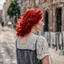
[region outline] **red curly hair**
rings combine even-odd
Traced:
[[[16,28],[16,32],[17,36],[24,36],[30,33],[33,26],[39,22],[41,20],[43,13],[41,10],[37,9],[30,9],[26,10],[26,11],[22,17],[18,20],[18,23]]]

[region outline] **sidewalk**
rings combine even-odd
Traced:
[[[15,30],[11,27],[5,26],[3,27],[4,31],[13,31]],[[2,26],[0,24],[0,31],[2,31]]]
[[[60,51],[59,50],[57,51],[53,50],[55,49],[49,48],[50,53],[53,61],[53,64],[64,64],[64,56],[61,56],[59,55]]]
[[[6,26],[5,26],[2,31],[2,27],[0,25],[0,37],[1,35],[0,39],[0,43],[4,42],[13,43],[15,40],[15,30],[12,28],[10,28]]]

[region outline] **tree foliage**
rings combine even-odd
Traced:
[[[17,2],[17,0],[13,0],[15,1],[12,1],[7,11],[7,13],[9,16],[10,17],[16,16],[17,15],[15,14],[20,15],[20,8]]]

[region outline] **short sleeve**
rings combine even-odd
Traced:
[[[40,60],[46,56],[50,55],[48,44],[47,40],[42,36],[39,36],[38,40],[37,41],[37,58]]]

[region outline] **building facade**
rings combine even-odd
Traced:
[[[4,3],[2,11],[2,20],[4,23],[5,24],[6,24],[5,15],[5,7],[6,3]]]
[[[44,20],[45,26],[44,31],[48,31],[59,32],[64,31],[64,24],[63,26],[64,22],[64,0],[43,0],[42,4],[42,8],[44,12]]]
[[[12,0],[6,0],[6,1],[3,6],[3,7],[2,11],[3,9],[2,16],[3,20],[5,24],[6,25],[9,21],[10,20],[8,14],[7,16],[7,11],[10,4]]]
[[[35,8],[40,8],[42,11],[42,5],[41,1],[43,0],[18,0],[19,6],[20,6],[21,14],[22,16],[23,14],[24,13],[26,9]]]
[[[26,9],[26,0],[18,0],[18,1],[20,8],[21,15],[23,15],[23,14]]]
[[[7,11],[9,7],[11,2],[13,1],[11,0],[6,0],[6,5],[5,6],[6,10],[5,8],[5,13],[7,24],[10,20],[10,19],[8,15],[7,16]]]
[[[63,27],[64,21],[63,23],[64,19],[63,16],[64,18],[64,12],[63,14],[64,10],[64,0],[18,0],[19,6],[20,6],[21,14],[22,15],[25,10],[31,8],[37,8],[41,9],[44,13],[44,17],[43,21],[45,25],[44,27],[44,31],[49,32],[47,31],[55,32],[59,32],[64,31],[64,25]]]
[[[0,24],[2,21],[2,10],[0,10]]]

